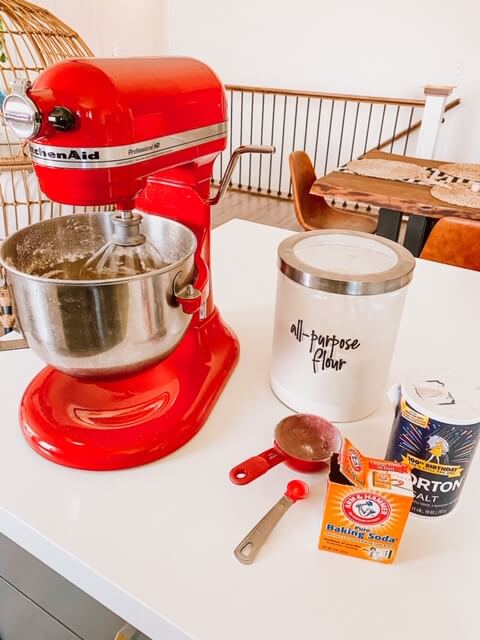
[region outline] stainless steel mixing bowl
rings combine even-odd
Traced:
[[[144,274],[107,280],[71,280],[48,278],[32,274],[45,273],[49,266],[90,255],[111,238],[112,227],[108,213],[66,216],[44,221],[22,229],[5,240],[0,249],[0,262],[7,272],[7,280],[12,293],[16,317],[29,345],[45,362],[72,376],[106,376],[134,371],[165,358],[177,346],[189,325],[191,315],[185,314],[174,294],[193,281],[196,238],[190,229],[174,221],[157,216],[144,215],[142,229],[149,241],[165,259],[167,266]]]

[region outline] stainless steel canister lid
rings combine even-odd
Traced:
[[[278,250],[279,264],[280,271],[290,279],[306,287],[333,293],[351,295],[372,295],[394,291],[407,285],[412,279],[415,262],[413,255],[401,245],[384,238],[360,232],[336,230],[323,230],[300,233],[290,236],[281,243]]]

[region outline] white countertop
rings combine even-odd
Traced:
[[[0,470],[0,531],[155,640],[210,640],[356,638],[403,640],[404,636],[478,639],[477,615],[480,568],[480,520],[476,488],[480,481],[480,453],[473,463],[458,507],[450,517],[434,522],[411,517],[395,564],[387,566],[317,550],[326,477],[321,474],[302,476],[281,465],[246,487],[234,486],[227,477],[231,466],[271,446],[274,423],[291,412],[273,396],[268,381],[276,276],[276,250],[280,241],[292,232],[235,220],[213,232],[213,288],[222,315],[240,336],[241,361],[202,431],[178,452],[147,466],[115,472],[84,472],[56,466],[37,455],[26,445],[16,420],[22,391],[43,363],[29,350],[0,353],[1,387]],[[419,260],[407,299],[389,381],[409,369],[424,365],[447,366],[478,377],[480,354],[480,273]],[[311,484],[312,498],[292,506],[251,566],[240,565],[232,551],[246,533],[282,495],[288,479],[301,476]],[[340,427],[366,455],[384,456],[393,413],[386,400],[379,412],[361,422]]]

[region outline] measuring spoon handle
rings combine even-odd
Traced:
[[[261,548],[278,522],[294,502],[294,501],[284,495],[275,505],[244,538],[234,551],[234,553],[238,560],[244,564],[251,564]]]

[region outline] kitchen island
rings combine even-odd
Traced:
[[[16,418],[22,391],[43,364],[30,350],[0,352],[2,415],[0,434],[0,532],[153,640],[205,640],[286,639],[313,640],[323,637],[371,639],[385,635],[391,640],[401,640],[410,629],[419,637],[477,639],[476,588],[480,567],[479,514],[475,491],[480,479],[480,453],[473,462],[459,505],[451,516],[436,522],[410,517],[395,565],[386,566],[316,550],[325,490],[325,474],[301,475],[280,465],[248,486],[234,486],[227,477],[230,467],[271,446],[275,423],[292,412],[276,399],[269,387],[269,369],[276,281],[276,253],[279,242],[292,232],[241,221],[233,221],[213,231],[213,291],[222,316],[238,334],[241,346],[240,362],[205,426],[191,442],[170,456],[146,466],[114,472],[87,472],[56,466],[34,453],[24,441]],[[388,383],[392,383],[407,370],[420,366],[444,366],[478,376],[480,349],[478,333],[480,273],[419,260],[406,302]],[[282,494],[288,481],[297,476],[310,483],[312,497],[295,505],[284,518],[250,567],[236,561],[232,550]],[[360,422],[338,426],[367,455],[384,457],[394,411],[386,399],[376,413]]]

